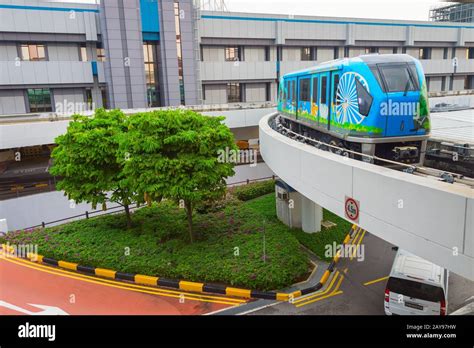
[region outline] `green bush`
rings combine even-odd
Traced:
[[[275,180],[269,180],[265,181],[257,182],[235,187],[230,190],[238,199],[242,201],[247,201],[271,193],[275,191]]]
[[[87,266],[108,268],[129,273],[134,273],[203,282],[211,282],[262,290],[283,288],[303,278],[309,271],[308,257],[301,249],[298,241],[286,226],[279,222],[275,214],[275,197],[271,194],[248,202],[237,201],[216,212],[205,214],[195,214],[194,222],[197,238],[193,244],[189,244],[186,229],[186,215],[184,210],[167,201],[140,209],[133,213],[134,225],[131,230],[127,230],[125,216],[118,214],[77,221],[65,225],[28,232],[12,232],[5,239],[11,244],[37,244],[41,255],[59,260],[65,260]]]

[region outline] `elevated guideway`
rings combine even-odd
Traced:
[[[387,241],[446,268],[470,280],[474,280],[474,188],[459,183],[451,184],[429,177],[419,176],[355,160],[316,148],[307,144],[296,141],[281,134],[271,128],[268,122],[278,113],[272,113],[262,118],[259,124],[261,153],[266,163],[274,173],[309,200],[347,219],[345,212],[347,199],[357,200],[359,207],[359,214],[357,224],[371,233]]]

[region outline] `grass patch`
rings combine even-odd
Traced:
[[[299,242],[310,250],[323,260],[327,261],[331,261],[333,257],[325,257],[325,245],[332,245],[335,240],[337,246],[342,243],[345,237],[350,230],[352,224],[327,210],[323,209],[323,216],[324,220],[328,220],[337,224],[337,226],[334,226],[328,229],[323,226],[321,232],[310,234],[303,232],[302,230],[292,229],[293,235],[297,238]]]
[[[111,215],[73,222],[60,226],[28,232],[12,232],[0,239],[13,245],[24,244],[37,244],[40,254],[51,258],[73,262],[88,266],[108,268],[125,272],[204,282],[212,282],[263,290],[278,289],[289,285],[305,276],[309,270],[307,255],[300,249],[298,239],[302,238],[299,234],[292,231],[276,218],[274,193],[247,202],[233,201],[220,210],[202,214],[196,213],[194,219],[197,241],[192,244],[188,244],[185,212],[168,202],[140,209],[133,214],[134,226],[132,230],[126,230],[125,215]],[[264,229],[266,258],[263,254]]]

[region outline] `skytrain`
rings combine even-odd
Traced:
[[[283,125],[298,133],[337,147],[402,163],[419,164],[423,162],[426,145],[430,130],[430,120],[428,96],[423,68],[418,60],[406,54],[372,54],[357,57],[340,59],[323,63],[311,68],[287,74],[280,79],[278,101],[278,109]],[[347,156],[354,157],[353,152],[346,152]],[[328,148],[332,151],[337,148]]]

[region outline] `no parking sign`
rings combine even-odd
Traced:
[[[360,222],[359,221],[360,205],[359,201],[356,200],[350,197],[345,196],[345,216],[350,220],[356,223]]]

